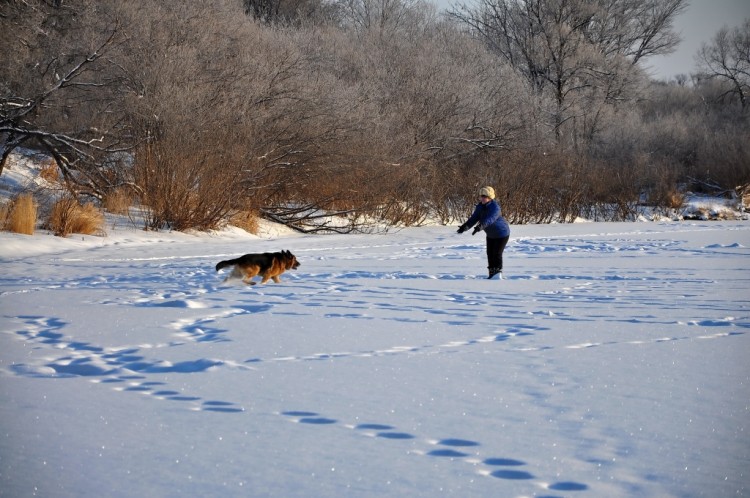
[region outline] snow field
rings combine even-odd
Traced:
[[[0,293],[0,496],[410,496],[582,496],[744,496],[748,491],[750,372],[748,362],[750,224],[746,222],[596,223],[515,227],[505,255],[505,281],[485,281],[484,241],[480,236],[456,235],[450,226],[408,229],[386,235],[244,237],[237,234],[195,236],[113,231],[107,238],[57,239],[0,234],[4,273]],[[212,267],[228,255],[290,249],[303,265],[282,275],[282,283],[251,287],[223,281]]]

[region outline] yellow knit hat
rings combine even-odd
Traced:
[[[491,199],[495,199],[495,193],[494,189],[490,186],[485,186],[487,187],[483,187],[480,191],[480,196],[486,196],[490,198]]]

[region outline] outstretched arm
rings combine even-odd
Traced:
[[[476,224],[479,220],[480,215],[479,206],[477,206],[474,211],[470,217],[465,223],[461,225],[457,231],[457,233],[463,233]]]

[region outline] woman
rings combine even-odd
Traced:
[[[474,226],[473,235],[481,230],[485,231],[487,239],[487,254],[489,274],[488,279],[495,277],[502,280],[502,255],[510,235],[510,229],[506,220],[502,217],[500,205],[495,200],[495,190],[488,186],[480,189],[480,200],[470,218],[457,229],[459,234]]]

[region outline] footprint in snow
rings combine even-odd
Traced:
[[[535,480],[536,476],[525,470],[518,468],[527,465],[522,460],[509,458],[491,457],[480,460],[476,458],[480,452],[475,450],[473,455],[469,452],[481,446],[480,442],[457,438],[448,438],[436,440],[423,440],[424,444],[438,447],[430,450],[413,450],[412,453],[431,457],[452,459],[465,462],[479,467],[477,473],[484,476],[507,480]],[[371,437],[392,440],[413,440],[417,439],[416,435],[397,431],[395,427],[387,424],[371,423],[364,423],[356,425],[343,425],[347,428]],[[293,410],[278,413],[295,423],[326,426],[338,424],[338,420],[322,416],[318,412]],[[551,484],[539,482],[539,486],[545,489],[555,491],[583,491],[588,489],[588,485],[572,481],[562,481]]]

